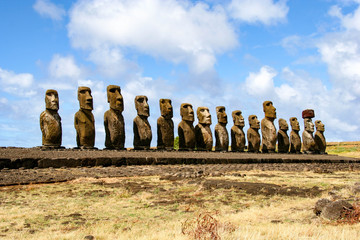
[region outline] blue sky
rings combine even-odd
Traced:
[[[192,103],[195,110],[200,106],[209,107],[213,120],[212,130],[216,122],[215,106],[225,105],[228,116],[228,129],[232,127],[231,111],[241,110],[246,120],[245,132],[248,127],[247,116],[254,114],[263,119],[262,102],[271,99],[277,109],[278,119],[283,118],[298,117],[303,130],[301,111],[310,107],[315,110],[316,119],[322,120],[326,128],[325,135],[328,141],[351,141],[360,140],[359,118],[360,86],[360,0],[230,0],[226,1],[214,0],[193,1],[177,0],[94,0],[83,1],[55,0],[14,1],[6,0],[0,2],[0,146],[16,146],[31,147],[41,145],[41,133],[39,125],[39,115],[45,109],[44,96],[46,89],[56,89],[59,93],[63,133],[63,145],[70,148],[76,145],[73,118],[79,107],[77,99],[77,86],[89,86],[93,92],[96,129],[96,146],[103,149],[104,141],[103,113],[109,108],[106,98],[106,85],[115,84],[121,87],[125,102],[126,146],[131,148],[133,139],[132,122],[136,114],[134,102],[135,95],[148,95],[150,107],[150,122],[153,134],[152,146],[156,146],[156,120],[159,116],[159,98],[169,98],[173,100],[175,127],[180,122],[179,107],[182,102]]]

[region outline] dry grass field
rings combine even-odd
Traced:
[[[39,240],[62,239],[147,239],[255,239],[312,239],[316,240],[343,239],[360,239],[360,224],[342,224],[325,220],[316,216],[313,211],[315,202],[321,197],[346,199],[353,203],[360,203],[360,193],[352,192],[352,186],[360,182],[360,171],[347,171],[323,172],[309,171],[269,171],[253,170],[229,173],[223,176],[209,176],[197,178],[181,178],[173,179],[156,176],[116,178],[82,178],[67,182],[51,184],[40,184],[0,187],[0,239],[35,239]],[[351,153],[359,158],[359,145],[339,145],[329,146],[329,153],[341,155]]]

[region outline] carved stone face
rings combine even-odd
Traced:
[[[260,121],[258,120],[256,115],[251,115],[248,117],[250,128],[257,129],[261,128],[260,127]]]
[[[93,110],[93,99],[91,93],[91,89],[87,87],[79,87],[78,90],[78,99],[80,104],[80,108],[86,110]]]
[[[276,108],[274,107],[272,102],[270,101],[265,101],[263,104],[263,110],[265,114],[265,117],[268,118],[272,119],[276,119]]]
[[[181,104],[180,110],[180,114],[182,118],[182,120],[186,121],[190,121],[193,122],[194,120],[194,112],[191,104],[187,103],[182,103],[184,104]]]
[[[232,116],[234,124],[234,125],[238,126],[243,127],[245,126],[245,122],[243,116],[242,117],[242,112],[240,110],[236,110],[232,112]]]
[[[143,95],[140,95],[135,97],[135,107],[139,116],[143,116],[146,117],[150,116],[148,101],[148,99],[147,97]]]
[[[300,129],[300,126],[298,121],[296,117],[291,117],[290,119],[290,123],[292,130],[297,131],[301,130]]]
[[[227,124],[227,115],[225,111],[225,107],[223,106],[220,106],[216,107],[217,118],[219,123],[226,124]]]
[[[211,115],[208,108],[206,107],[198,107],[197,110],[197,117],[200,124],[209,125],[213,124],[212,123],[211,119]]]
[[[305,118],[304,121],[305,130],[309,132],[314,132],[314,125],[311,118]]]
[[[316,129],[317,131],[324,132],[325,130],[325,125],[320,121],[322,120],[316,120],[315,123]]]
[[[50,89],[46,91],[45,97],[46,109],[53,110],[57,111],[59,109],[59,105],[58,92],[56,90]]]
[[[108,101],[110,104],[110,108],[118,111],[123,112],[124,108],[123,98],[121,94],[121,90],[119,86],[113,85],[109,85],[107,88],[107,95]]]
[[[281,118],[280,120],[279,118],[279,128],[284,131],[287,131],[289,128],[287,123],[286,120]]]
[[[173,109],[171,104],[172,104],[171,100],[169,99],[160,99],[159,101],[160,105],[161,115],[166,119],[171,119],[173,116]]]

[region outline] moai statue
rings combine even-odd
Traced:
[[[198,107],[197,109],[197,113],[198,123],[195,127],[196,144],[197,150],[204,151],[211,151],[213,146],[213,140],[212,133],[210,127],[211,123],[212,125],[211,116],[209,110],[207,107]]]
[[[216,110],[218,122],[215,127],[215,136],[216,142],[215,147],[215,151],[228,151],[229,143],[229,139],[228,132],[226,128],[227,122],[227,117],[224,106],[219,106],[215,108],[217,109]]]
[[[173,115],[173,109],[171,103],[172,103],[170,99],[159,99],[161,114],[157,121],[157,149],[173,150],[174,146],[174,124],[172,119]]]
[[[150,116],[149,106],[148,103],[148,99],[145,95],[135,96],[135,107],[137,111],[137,116],[134,118],[133,123],[134,140],[133,141],[134,149],[137,150],[149,150],[152,138],[152,134],[151,127],[148,121],[148,117]]]
[[[302,134],[303,146],[303,152],[306,153],[315,153],[315,141],[313,135],[314,129],[314,125],[311,119],[315,117],[314,110],[310,109],[307,109],[302,112],[302,117],[304,120],[304,127],[305,129]]]
[[[281,153],[288,153],[289,151],[289,145],[290,145],[289,141],[289,137],[287,133],[289,127],[285,119],[280,118],[278,122],[279,122],[279,130],[277,135],[278,145],[278,152]]]
[[[295,153],[300,154],[301,152],[301,139],[299,134],[300,128],[299,122],[298,121],[296,117],[292,117],[288,120],[290,120],[290,123],[292,130],[290,134],[290,153]]]
[[[261,141],[259,132],[258,132],[260,128],[260,121],[258,120],[256,115],[250,115],[248,118],[250,127],[247,132],[248,146],[248,152],[252,152],[259,153],[260,151],[260,143]]]
[[[325,127],[321,120],[316,120],[315,123],[316,130],[314,140],[315,138],[316,150],[317,152],[321,154],[326,154],[326,140],[324,135]]]
[[[46,91],[45,98],[46,108],[47,109],[40,114],[40,126],[42,133],[42,143],[43,147],[48,148],[61,148],[62,137],[62,133],[61,118],[58,113],[59,106],[58,91],[50,89]]]
[[[91,94],[91,90],[90,88],[82,86],[78,88],[78,99],[80,106],[79,111],[75,114],[74,123],[75,128],[77,133],[76,139],[78,148],[94,148],[95,140],[95,122],[94,117],[92,113],[93,107],[93,99]]]
[[[110,109],[104,113],[104,124],[106,136],[105,141],[105,145],[106,149],[110,149],[123,150],[125,142],[125,127],[124,118],[122,114],[124,107],[123,98],[121,94],[121,90],[119,86],[113,85],[109,85],[107,88],[107,98],[110,105]]]
[[[178,127],[179,143],[179,150],[194,150],[196,142],[195,137],[195,130],[193,125],[194,119],[194,114],[193,109],[191,104],[187,103],[182,103],[180,109],[180,114],[183,120],[179,123]]]
[[[263,110],[265,114],[265,118],[262,119],[261,123],[262,143],[262,152],[265,153],[273,153],[275,152],[276,144],[277,139],[276,128],[273,122],[276,118],[276,109],[271,101],[266,101],[264,102],[263,103]]]
[[[245,126],[245,122],[241,112],[240,110],[236,110],[232,112],[232,116],[234,124],[231,129],[231,150],[234,152],[244,152],[246,142],[244,133],[243,128]]]

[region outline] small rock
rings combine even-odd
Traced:
[[[353,209],[352,205],[348,202],[344,200],[338,200],[333,202],[332,202],[324,207],[322,211],[320,216],[327,219],[332,220],[336,220],[340,219],[345,211],[349,209]]]
[[[95,237],[91,235],[88,235],[84,237],[84,239],[89,240],[94,240],[95,238]]]
[[[314,213],[318,216],[320,215],[325,206],[326,206],[332,202],[328,199],[324,198],[321,199],[320,199],[316,202],[314,210]]]

